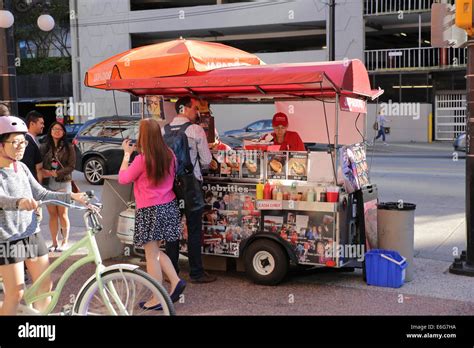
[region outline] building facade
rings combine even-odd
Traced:
[[[266,63],[322,61],[328,59],[328,0],[267,1],[205,0],[200,1],[130,0],[70,0],[70,7],[77,15],[72,24],[73,76],[74,101],[95,103],[96,117],[116,114],[113,93],[89,88],[83,85],[84,73],[92,66],[116,54],[135,47],[181,38],[224,43],[258,55]],[[357,58],[365,62],[374,88],[380,87],[386,90],[379,103],[421,103],[423,112],[418,119],[426,123],[415,127],[424,130],[410,140],[427,142],[429,138],[448,140],[464,130],[465,73],[467,56],[464,48],[439,49],[430,47],[430,10],[433,0],[336,0],[335,47],[336,60]],[[215,119],[220,130],[239,128],[253,120],[272,117],[272,105],[244,106],[245,114],[238,118]],[[127,94],[115,92],[118,114],[132,114],[132,102],[136,100]],[[397,140],[397,123],[406,124],[407,119],[400,120],[391,114],[393,139]],[[216,106],[212,109],[216,115],[229,113],[228,106]],[[428,134],[430,113],[433,117],[433,134]],[[369,125],[374,115],[369,115]],[[372,110],[380,109],[380,104]]]

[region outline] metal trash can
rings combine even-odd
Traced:
[[[399,202],[387,202],[377,204],[377,221],[378,249],[396,250],[407,260],[408,264],[406,271],[405,281],[410,281],[413,279],[414,267],[413,263],[414,255],[414,220],[416,205],[411,203]]]

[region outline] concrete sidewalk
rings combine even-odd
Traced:
[[[388,145],[384,145],[381,141],[377,141],[372,146],[367,147],[367,156],[369,157],[373,155],[376,156],[414,157],[437,158],[453,158],[455,152],[453,147],[452,142],[437,142],[427,143],[405,142],[388,143]],[[464,152],[458,152],[459,159],[460,158],[464,157]]]

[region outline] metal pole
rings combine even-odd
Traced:
[[[329,61],[334,61],[335,59],[335,0],[330,0],[329,3]]]
[[[17,84],[15,62],[14,28],[13,27],[6,29],[0,29],[0,102],[7,104],[9,107],[12,115],[18,115]],[[0,0],[0,9],[4,9],[12,12],[11,0]]]
[[[423,66],[421,64],[421,14],[419,14],[419,22],[418,20],[419,28],[419,36],[418,34],[419,41],[418,39],[419,43],[418,58],[418,63],[419,63],[418,67],[419,67]]]
[[[467,113],[466,118],[466,161],[466,216],[467,238],[467,252],[463,251],[460,257],[455,259],[449,270],[451,273],[463,275],[474,276],[474,225],[472,219],[474,215],[474,126],[474,36],[470,36],[467,45],[468,54],[467,77],[467,105],[466,109]]]
[[[335,180],[334,185],[337,185],[337,175],[338,155],[338,148],[337,150],[338,144],[338,137],[339,117],[339,95],[340,94],[336,93],[335,105],[336,111],[336,122],[335,127],[334,148],[335,153],[334,158],[334,162],[335,160],[334,168],[336,177],[333,179]]]

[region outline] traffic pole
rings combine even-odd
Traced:
[[[467,42],[468,60],[466,77],[467,81],[466,133],[466,210],[467,244],[467,250],[462,252],[460,257],[456,258],[449,269],[450,273],[461,275],[474,276],[474,224],[472,218],[474,215],[474,36],[469,36]]]
[[[329,53],[328,61],[334,61],[335,59],[335,7],[336,5],[335,0],[329,0]]]

